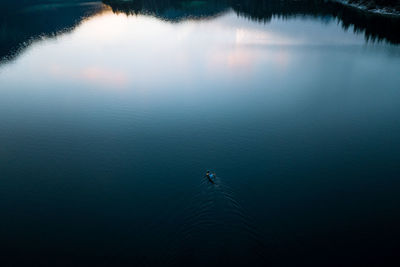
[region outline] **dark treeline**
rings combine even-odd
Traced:
[[[240,15],[256,21],[267,22],[274,17],[288,18],[293,17],[312,17],[324,19],[329,18],[333,18],[337,19],[346,31],[351,27],[358,33],[364,33],[366,40],[375,41],[386,41],[395,44],[400,44],[400,17],[390,17],[367,13],[350,7],[343,6],[342,4],[334,2],[327,2],[323,0],[282,1],[276,0],[231,0],[236,4],[231,7]]]
[[[400,18],[388,17],[370,14],[332,2],[327,2],[323,0],[199,0],[195,1],[179,0],[103,0],[103,2],[111,7],[114,12],[118,13],[122,12],[129,15],[136,14],[143,14],[152,15],[164,20],[175,22],[187,19],[207,19],[212,18],[228,10],[233,10],[240,16],[259,22],[266,23],[275,17],[286,19],[292,17],[313,17],[323,20],[337,19],[345,30],[352,29],[358,33],[364,33],[366,40],[379,41],[386,41],[393,44],[400,44]],[[11,59],[37,38],[53,36],[71,29],[77,25],[81,20],[102,10],[101,1],[87,0],[15,0],[11,1],[0,1],[0,61]]]
[[[0,10],[8,9],[6,10],[12,10],[16,8],[24,7],[29,5],[42,4],[51,3],[49,4],[60,3],[73,3],[86,2],[90,2],[90,0],[8,0],[10,1],[4,0],[6,1],[0,1]]]
[[[320,18],[324,20],[328,18],[338,19],[345,30],[349,29],[352,25],[356,33],[364,33],[367,40],[374,41],[387,41],[394,44],[400,44],[400,18],[384,16],[363,12],[353,8],[344,6],[340,3],[321,0],[208,0],[196,1],[174,0],[102,0],[111,7],[115,13],[123,12],[129,15],[136,14],[148,14],[153,15],[161,19],[171,21],[178,21],[186,19],[203,19],[217,15],[225,10],[232,9],[239,15],[255,21],[266,23],[274,17],[284,18],[297,17],[311,17]]]
[[[110,6],[115,13],[124,13],[128,15],[133,15],[142,14],[151,15],[159,18],[160,19],[172,22],[177,22],[188,19],[205,19],[214,17],[230,8],[229,0],[217,0],[211,1],[207,0],[203,1],[193,1],[171,0],[103,0],[104,3]]]
[[[100,2],[96,1],[80,0],[62,1],[16,0],[4,2],[1,2],[0,7],[0,62],[12,59],[20,52],[38,38],[55,36],[61,33],[68,31],[76,26],[83,19],[100,11],[102,6]]]
[[[3,0],[1,1],[0,2],[0,17],[3,17],[19,11],[22,8],[29,6],[40,4],[61,4],[70,3],[89,2],[86,0],[34,0]]]

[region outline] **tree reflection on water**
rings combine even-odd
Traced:
[[[0,62],[5,62],[13,59],[34,41],[39,39],[56,36],[74,29],[83,20],[110,8],[116,13],[124,13],[128,15],[140,14],[153,16],[172,23],[187,20],[203,20],[215,18],[227,11],[232,10],[239,16],[261,23],[268,23],[272,18],[287,19],[299,17],[310,17],[320,20],[324,23],[337,20],[345,30],[351,29],[358,34],[364,34],[366,41],[371,42],[387,42],[391,44],[400,44],[400,19],[365,13],[336,3],[319,0],[282,1],[278,0],[211,0],[193,1],[171,0],[155,0],[151,1],[141,0],[105,0],[101,1],[73,0],[60,2],[55,0],[43,1],[44,0],[33,1],[37,5],[27,4],[23,1],[14,1],[0,4]]]

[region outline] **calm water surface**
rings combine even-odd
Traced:
[[[383,266],[398,258],[400,187],[400,46],[389,37],[380,41],[368,41],[364,32],[345,27],[334,16],[272,16],[269,21],[255,21],[229,8],[218,9],[208,18],[192,17],[165,19],[146,12],[129,15],[99,4],[86,18],[66,30],[56,29],[56,34],[38,34],[13,52],[6,50],[0,65],[0,210],[1,259],[5,266],[178,266],[300,266]],[[208,168],[218,175],[215,186],[203,178]],[[3,47],[12,42],[4,25]],[[42,7],[25,12],[53,12]]]

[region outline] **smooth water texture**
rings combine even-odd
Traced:
[[[333,16],[272,16],[269,21],[257,21],[228,8],[216,9],[210,17],[182,16],[167,9],[168,20],[146,11],[129,15],[105,5],[84,4],[90,11],[84,19],[52,34],[34,34],[17,49],[6,48],[0,67],[0,210],[1,260],[5,266],[24,265],[41,266],[300,266],[382,265],[396,259],[399,232],[400,110],[400,47],[392,37],[384,34],[381,41],[367,41],[365,32],[346,28]],[[217,174],[215,185],[208,182],[203,176],[208,168]],[[40,6],[23,12],[41,12],[55,12]],[[6,31],[3,47],[15,47]]]

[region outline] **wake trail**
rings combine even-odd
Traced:
[[[245,264],[251,264],[251,266],[264,266],[266,250],[263,241],[263,236],[254,225],[252,221],[238,201],[232,189],[221,178],[217,176],[212,184],[207,178],[202,179],[198,187],[198,191],[189,202],[183,212],[182,216],[177,219],[177,230],[167,246],[169,248],[166,263],[171,266],[175,265],[202,266],[206,264],[241,266]]]

